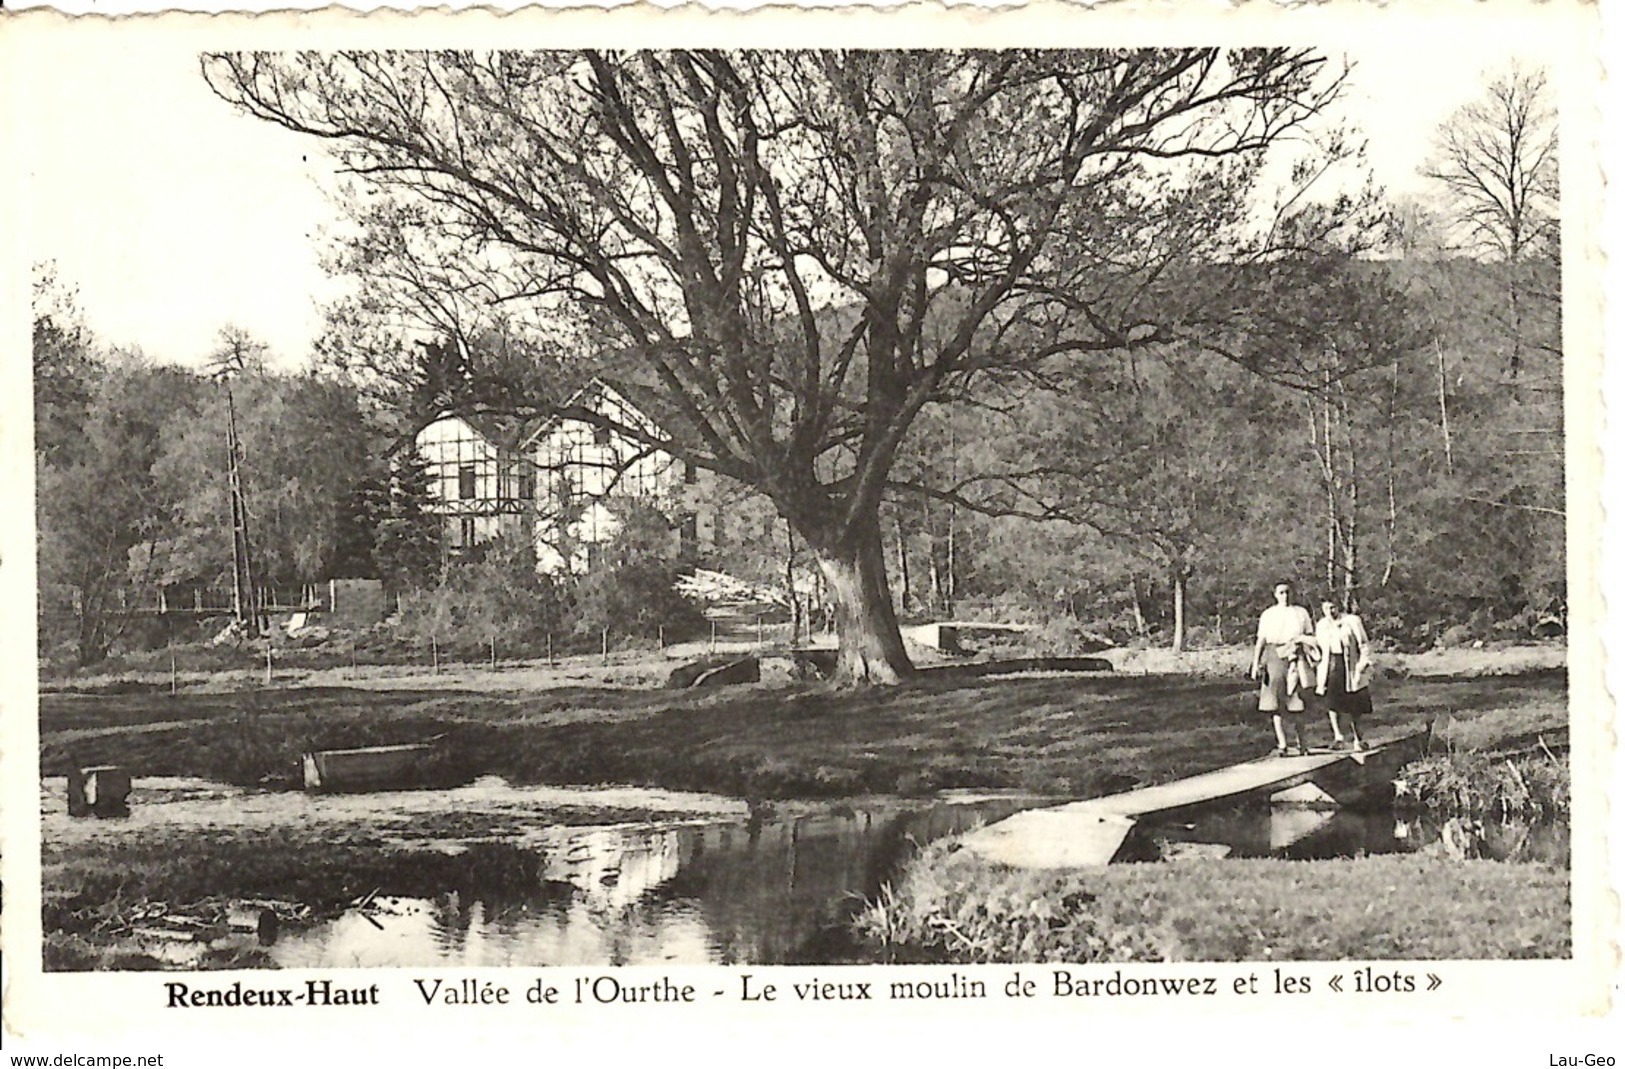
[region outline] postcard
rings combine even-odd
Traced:
[[[1092,1060],[1252,1060],[1275,1039],[1330,1065],[1405,1052],[1414,1028],[1492,1064],[1612,1065],[1619,918],[1609,793],[1617,783],[1604,506],[1604,77],[1595,7],[1561,2],[849,9],[556,9],[125,16],[0,13],[5,289],[2,747],[5,1043],[18,1065],[335,1064],[384,1052],[408,1065],[489,1054],[759,1057],[787,1048],[1004,1057],[1015,1033]]]

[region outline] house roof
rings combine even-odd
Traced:
[[[423,429],[447,419],[458,419],[488,442],[504,450],[514,450],[524,447],[532,438],[540,421],[535,417],[523,417],[491,412],[466,412],[445,410],[425,424]]]
[[[682,427],[683,419],[657,389],[619,377],[597,376],[560,405],[561,409],[581,408],[593,408],[609,394],[662,430],[668,432],[675,427]],[[521,445],[530,446],[569,417],[556,413],[532,427]]]

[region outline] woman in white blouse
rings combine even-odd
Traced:
[[[1260,682],[1258,709],[1271,715],[1278,746],[1276,753],[1282,757],[1290,756],[1288,732],[1295,739],[1297,755],[1308,755],[1308,749],[1303,735],[1304,699],[1313,670],[1311,660],[1315,650],[1314,625],[1307,609],[1291,603],[1292,585],[1284,580],[1276,583],[1273,589],[1275,603],[1261,614],[1249,675]]]
[[[1325,697],[1334,740],[1333,749],[1342,749],[1351,744],[1354,750],[1363,751],[1366,747],[1359,730],[1358,718],[1371,714],[1369,639],[1360,616],[1344,612],[1337,603],[1328,598],[1321,602],[1321,618],[1315,626],[1315,638],[1320,654],[1317,672],[1316,693]]]

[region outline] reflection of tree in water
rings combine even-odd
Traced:
[[[987,807],[932,805],[914,809],[893,801],[859,809],[843,805],[799,816],[758,809],[747,823],[649,827],[561,829],[537,857],[538,882],[516,895],[515,889],[461,888],[422,902],[419,931],[402,929],[403,919],[391,919],[383,932],[352,915],[283,949],[291,964],[318,965],[346,952],[369,964],[516,965],[618,965],[652,963],[824,963],[849,959],[845,920],[920,843],[1019,808],[1014,802]]]
[[[472,918],[472,900],[467,900],[456,890],[438,896],[432,903],[430,912],[434,942],[437,947],[456,955],[460,954],[466,946]]]
[[[691,902],[702,916],[719,963],[820,963],[845,956],[845,922],[866,897],[872,896],[916,844],[965,828],[989,810],[985,807],[935,805],[915,811],[894,803],[858,808],[841,806],[813,815],[775,817],[758,812],[748,825],[696,830],[691,863],[657,892],[662,903]],[[1011,804],[994,807],[1005,812],[1017,807]]]
[[[1398,815],[1391,809],[1365,811],[1354,809],[1322,809],[1256,805],[1241,805],[1198,813],[1182,822],[1162,823],[1146,822],[1136,828],[1127,846],[1131,860],[1156,861],[1166,850],[1157,841],[1177,843],[1219,843],[1232,847],[1230,856],[1240,858],[1276,857],[1291,860],[1313,860],[1434,850],[1440,839],[1441,821],[1424,816]],[[1512,822],[1489,825],[1480,836],[1483,855],[1497,860],[1538,861],[1561,866],[1568,865],[1568,825],[1563,822]]]
[[[791,961],[809,933],[839,918],[844,894],[864,885],[876,825],[897,819],[868,812],[848,811],[795,818],[755,820],[749,826],[699,829],[696,854],[704,863],[689,865],[661,890],[660,898],[668,902],[685,900],[694,903],[708,930],[720,964]]]
[[[674,877],[683,865],[682,833],[677,829],[625,829],[603,828],[575,832],[545,856],[544,877],[574,886],[580,898],[596,911],[611,913],[628,907],[652,890]]]

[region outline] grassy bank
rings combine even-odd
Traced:
[[[72,764],[117,763],[141,775],[193,775],[244,785],[293,786],[303,750],[415,741],[443,734],[448,771],[465,776],[496,772],[518,783],[623,784],[712,791],[747,797],[829,797],[865,793],[915,794],[943,788],[1012,788],[1084,797],[1167,780],[1258,756],[1271,746],[1267,721],[1256,712],[1253,687],[1240,680],[1105,675],[967,680],[923,678],[904,687],[874,691],[834,690],[814,685],[689,693],[573,685],[535,693],[329,687],[200,692],[41,696],[41,763],[46,774],[63,774]],[[1566,678],[1559,670],[1512,676],[1394,679],[1384,684],[1368,735],[1405,734],[1435,720],[1466,724],[1489,717],[1502,729],[1560,741],[1567,729]],[[1312,718],[1311,737],[1326,738],[1324,720]]]
[[[495,772],[517,783],[620,784],[770,798],[922,793],[941,788],[1014,788],[1060,796],[1089,796],[1164,781],[1258,756],[1270,747],[1269,724],[1256,712],[1253,686],[1235,678],[1119,675],[961,679],[926,676],[900,688],[863,691],[804,685],[687,692],[576,684],[529,692],[509,688],[293,687],[41,695],[41,762],[46,775],[97,762],[121,764],[136,776],[194,776],[249,786],[292,787],[304,750],[416,741],[440,735],[448,779]],[[1567,953],[1566,874],[1529,865],[1445,864],[1410,857],[1307,864],[1275,861],[1126,866],[1085,876],[1045,877],[1000,872],[934,846],[868,917],[867,930],[891,954],[960,960],[1145,958],[1546,956]],[[283,899],[330,911],[381,885],[406,896],[477,887],[485,898],[539,881],[534,859],[494,843],[457,855],[378,847],[375,825],[326,832],[290,827],[251,835],[225,828],[181,836],[100,824],[94,841],[43,843],[46,949],[53,968],[152,967],[116,954],[134,909],[157,901],[195,911],[234,897]],[[1503,757],[1566,744],[1567,690],[1563,672],[1539,671],[1520,675],[1389,679],[1366,733],[1381,738],[1435,724],[1458,753]]]
[[[860,936],[879,951],[898,960],[970,962],[1043,961],[1099,962],[1384,959],[1453,959],[1562,958],[1571,955],[1568,872],[1542,865],[1451,861],[1424,855],[1396,855],[1310,862],[1255,859],[1113,866],[1095,871],[1041,872],[1011,870],[939,842],[909,861],[903,876],[855,919]]]
[[[136,916],[156,904],[184,915],[207,917],[220,912],[231,898],[268,899],[308,905],[314,918],[333,913],[381,886],[393,894],[432,897],[453,891],[495,900],[527,895],[547,886],[541,877],[541,855],[502,843],[477,843],[457,854],[418,850],[383,850],[368,842],[319,840],[303,830],[292,829],[239,838],[224,834],[178,841],[172,837],[44,848],[42,859],[42,917],[46,969],[155,968],[152,959],[121,944]],[[217,967],[263,967],[269,960],[229,957],[203,963]]]

